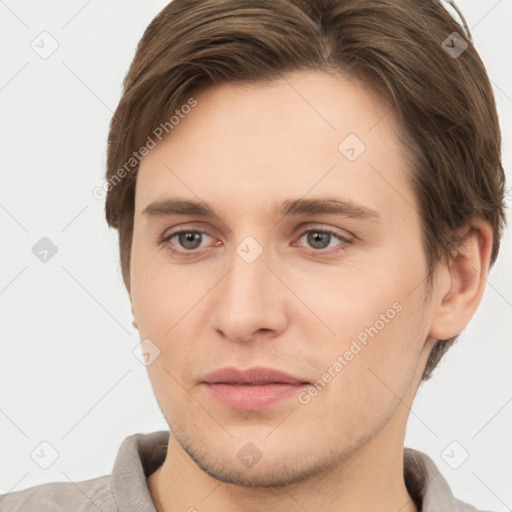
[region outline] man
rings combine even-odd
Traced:
[[[112,474],[76,484],[55,482],[2,497],[0,510],[243,511],[299,510],[468,511],[477,509],[454,498],[435,464],[423,453],[403,447],[407,420],[416,391],[470,320],[481,300],[489,267],[496,260],[504,219],[504,175],[500,160],[500,134],[491,86],[469,37],[437,0],[209,1],[174,0],[156,17],[144,34],[125,81],[125,91],[113,118],[109,138],[106,214],[109,224],[119,230],[121,268],[146,356],[151,384],[170,431],[131,436],[122,444]]]

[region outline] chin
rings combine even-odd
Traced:
[[[283,457],[275,453],[271,460],[264,461],[263,457],[252,466],[246,466],[237,456],[220,458],[211,456],[203,457],[189,453],[191,457],[200,468],[211,477],[221,482],[239,486],[255,488],[278,488],[293,484],[298,484],[312,477],[326,472],[330,467],[316,464],[310,459],[305,459],[302,464],[297,460]]]
[[[173,436],[189,457],[207,474],[220,482],[240,486],[257,488],[276,488],[303,482],[313,477],[330,472],[343,460],[350,456],[366,440],[360,439],[361,443],[355,443],[350,446],[343,446],[338,433],[340,446],[333,448],[332,439],[326,437],[323,444],[313,443],[311,434],[303,435],[304,439],[296,432],[284,432],[278,437],[274,431],[275,439],[269,438],[269,430],[266,428],[250,435],[231,437],[225,432],[199,432],[193,429],[178,429],[172,430]]]

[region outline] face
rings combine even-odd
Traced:
[[[161,353],[147,367],[157,401],[179,446],[207,473],[226,482],[265,486],[298,481],[345,460],[374,443],[402,443],[407,413],[401,401],[411,402],[426,360],[431,310],[425,300],[427,265],[422,247],[417,202],[409,183],[410,163],[404,158],[397,126],[388,106],[368,89],[355,82],[313,71],[296,73],[266,85],[224,84],[199,91],[196,105],[142,161],[137,180],[131,264],[131,300],[141,339]],[[237,375],[208,375],[215,370],[230,368],[242,370],[264,367],[284,372],[296,380],[288,380],[264,371]]]

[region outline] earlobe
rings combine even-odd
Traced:
[[[474,314],[482,298],[488,273],[493,238],[492,229],[488,223],[479,220],[471,223],[460,235],[460,241],[454,249],[450,261],[441,265],[439,269],[439,280],[436,293],[434,293],[435,308],[431,326],[430,335],[438,340],[446,340],[458,335],[467,325]]]
[[[138,328],[137,324],[135,320],[135,315],[133,307],[133,303],[131,297],[131,295],[129,295],[131,307],[132,318],[133,316],[132,324],[135,329],[139,329]]]

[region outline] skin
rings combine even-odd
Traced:
[[[344,77],[302,70],[265,85],[225,84],[197,91],[198,105],[142,160],[137,180],[129,291],[134,315],[142,339],[150,338],[161,354],[147,369],[156,398],[171,431],[167,459],[147,480],[157,511],[299,511],[342,510],[417,511],[403,481],[403,445],[407,420],[434,338],[446,339],[460,332],[468,323],[482,297],[493,235],[488,225],[475,219],[469,224],[463,250],[438,268],[433,295],[426,300],[427,261],[422,247],[418,203],[409,184],[410,163],[401,146],[398,127],[389,106],[365,86]],[[230,409],[212,398],[200,381],[208,372],[227,366],[246,368],[260,364],[284,371],[314,383],[350,348],[353,341],[398,302],[402,309],[305,405],[295,395],[259,412]],[[326,197],[349,201],[375,212],[379,218],[328,214],[276,215],[274,202]],[[217,215],[210,218],[193,215],[150,216],[142,213],[149,204],[173,196],[207,203]],[[348,134],[355,134],[367,147],[355,161],[349,161],[337,147]],[[237,246],[250,235],[264,251],[250,264],[237,253]],[[250,441],[262,455],[250,469],[240,462],[236,453]],[[196,246],[177,235],[163,244],[158,241],[178,229],[205,232]],[[331,230],[350,242],[326,235],[316,240],[308,230]]]

